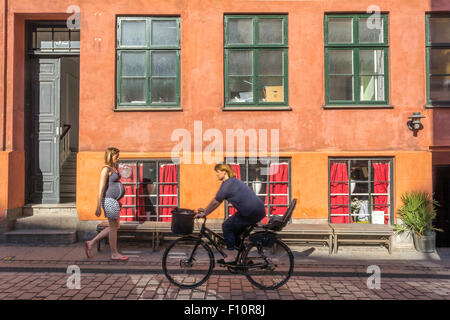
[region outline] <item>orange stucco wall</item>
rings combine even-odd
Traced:
[[[0,222],[4,219],[6,215],[5,210],[16,208],[23,206],[25,192],[24,188],[25,184],[25,157],[24,152],[15,152],[7,151],[5,152],[0,152],[0,173],[1,177],[0,182]]]
[[[401,203],[400,197],[404,192],[414,190],[432,192],[431,167],[431,152],[401,152],[335,152],[329,153],[317,152],[283,153],[279,157],[291,157],[291,184],[292,198],[298,198],[298,204],[293,216],[294,219],[328,219],[328,157],[394,157],[394,206],[396,212]],[[206,206],[214,197],[220,185],[213,171],[214,165],[206,165],[186,164],[180,163],[180,207],[195,209]],[[95,212],[99,182],[99,176],[103,163],[103,152],[80,152],[78,156],[77,169],[80,173],[77,179],[77,207],[80,220],[96,219]],[[121,152],[121,159],[170,158],[170,153],[131,153]],[[221,219],[224,215],[224,205],[211,214],[210,218]]]
[[[77,4],[81,10],[80,97],[80,120],[77,189],[77,206],[81,220],[94,218],[95,200],[103,150],[112,144],[122,150],[122,158],[170,157],[170,152],[177,143],[169,138],[175,129],[182,128],[192,132],[194,119],[203,121],[203,132],[212,127],[223,132],[227,129],[280,129],[280,151],[292,157],[292,192],[300,201],[295,218],[327,218],[327,156],[395,156],[395,200],[398,205],[400,193],[409,189],[423,188],[431,192],[431,157],[428,147],[436,144],[449,145],[450,139],[444,122],[448,115],[436,120],[433,109],[423,109],[426,102],[425,13],[431,10],[450,10],[449,1],[412,0],[408,1],[382,0],[376,2],[382,12],[389,13],[389,88],[391,109],[366,109],[324,110],[324,44],[323,17],[326,12],[365,12],[369,6],[374,4],[373,0],[305,1],[183,0],[133,0],[101,1],[43,0],[37,1],[17,0],[8,2],[7,83],[0,76],[0,89],[6,86],[6,99],[0,91],[0,139],[4,150],[13,150],[23,154],[24,146],[24,20],[65,20],[67,7]],[[223,112],[223,15],[229,13],[280,13],[288,15],[289,59],[289,105],[293,111]],[[116,15],[176,15],[181,17],[181,112],[114,112],[116,57],[115,51]],[[205,206],[219,185],[207,165],[181,165],[181,205],[188,207]],[[418,111],[427,117],[421,121],[425,127],[415,138],[406,126],[406,122],[412,113]],[[23,194],[24,183],[22,178],[13,186],[1,175],[0,186],[15,187],[8,194],[16,192]],[[2,30],[4,18],[0,9],[0,60],[3,56]],[[14,165],[5,176],[10,177],[21,167]],[[10,169],[11,157],[1,156],[0,166],[7,161]],[[436,137],[435,124],[442,132]],[[2,198],[0,204],[10,203]]]

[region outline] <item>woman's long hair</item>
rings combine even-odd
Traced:
[[[113,167],[113,159],[112,161],[113,156],[114,156],[120,152],[120,150],[114,147],[110,147],[106,149],[104,156],[105,165],[107,165],[111,167]]]
[[[228,173],[229,178],[236,177],[235,173],[231,167],[230,165],[221,163],[220,164],[216,164],[214,170],[217,171],[224,171]]]

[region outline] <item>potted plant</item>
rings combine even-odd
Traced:
[[[435,206],[439,206],[438,202],[431,197],[427,192],[421,192],[415,191],[405,193],[401,198],[403,204],[398,211],[403,223],[394,225],[394,231],[398,233],[407,232],[413,235],[414,245],[417,251],[427,253],[435,252],[435,242],[436,236],[435,231],[444,231],[433,227],[433,221],[436,216]]]

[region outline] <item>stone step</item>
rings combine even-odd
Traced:
[[[63,168],[61,171],[61,176],[76,176],[76,168]]]
[[[61,180],[60,189],[60,196],[63,193],[75,193],[76,191],[76,185],[74,183],[70,183],[62,182]]]
[[[71,168],[76,168],[76,161],[70,161],[66,160],[63,165],[62,168],[63,170]]]
[[[6,242],[11,243],[21,243],[44,244],[54,244],[58,245],[67,244],[72,244],[77,242],[77,230],[61,230],[55,229],[51,230],[47,229],[26,229],[24,230],[18,230],[10,231],[5,233],[5,238]]]
[[[28,205],[23,208],[23,217],[16,220],[15,225],[15,230],[22,229],[76,229],[78,221],[78,213],[74,202],[68,203],[57,204],[59,205],[46,205],[42,204],[38,205]]]

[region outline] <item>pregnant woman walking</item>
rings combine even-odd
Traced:
[[[106,218],[108,218],[109,226],[103,230],[93,239],[85,242],[85,249],[87,257],[91,259],[92,255],[91,250],[96,243],[109,235],[109,242],[111,250],[111,259],[115,261],[127,261],[129,257],[119,254],[117,247],[117,233],[120,223],[119,219],[121,207],[120,200],[124,195],[124,188],[120,180],[121,177],[118,169],[119,153],[119,149],[110,146],[105,152],[104,161],[105,159],[105,165],[101,171],[100,184],[97,200],[97,208],[95,213],[98,218],[101,214],[101,208],[103,208]]]

